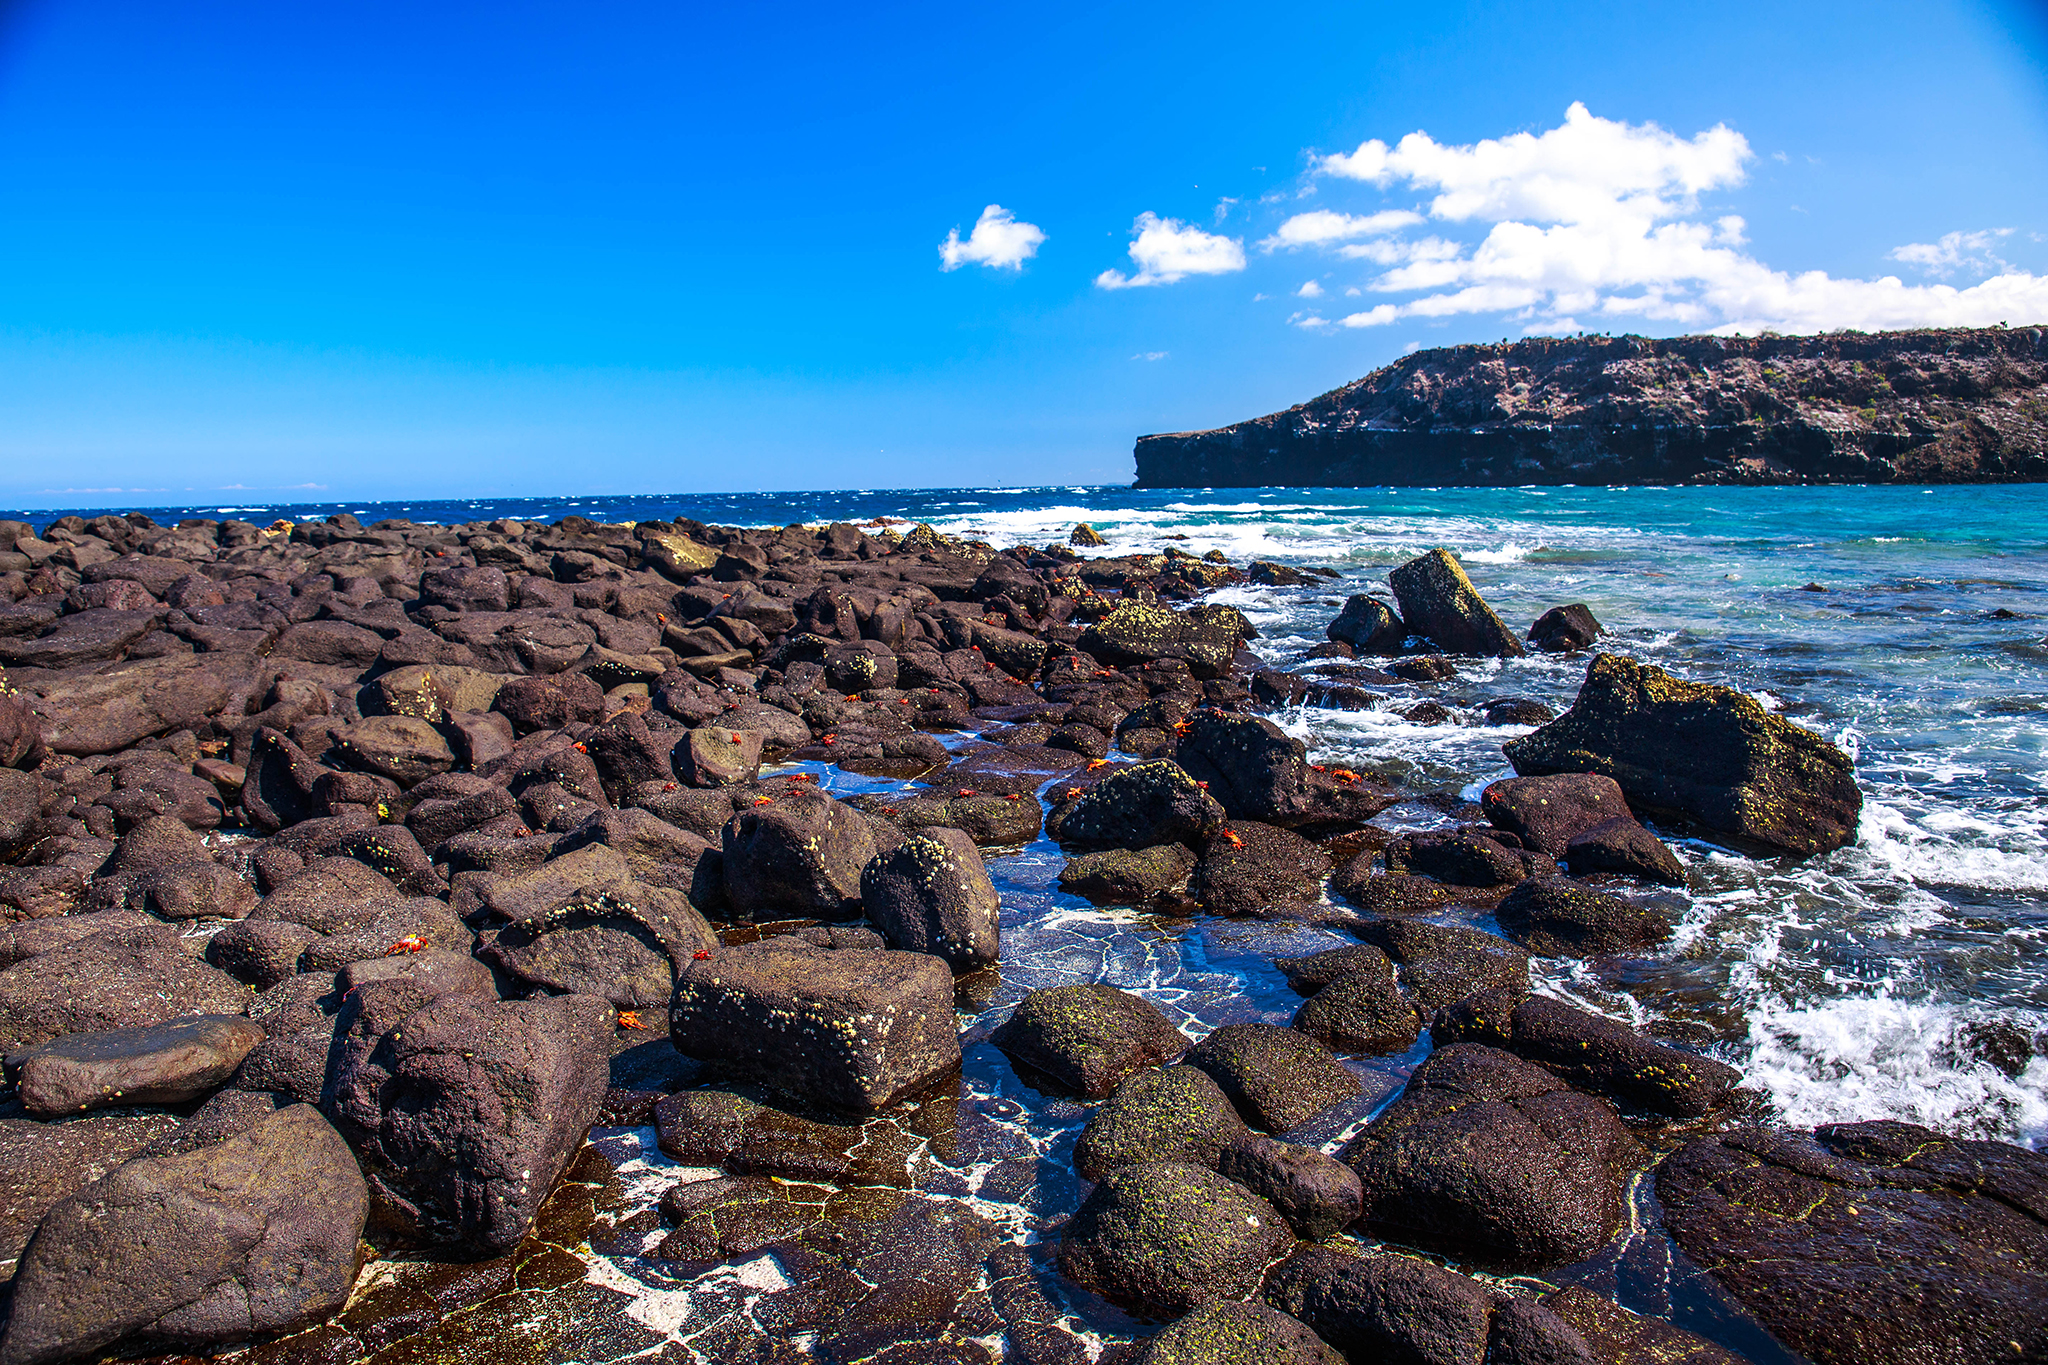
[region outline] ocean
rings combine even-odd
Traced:
[[[1584,601],[1610,632],[1602,644],[1691,679],[1732,685],[1853,754],[1866,803],[1856,842],[1810,862],[1759,860],[1663,830],[1690,871],[1690,886],[1661,897],[1679,928],[1665,948],[1648,957],[1540,965],[1543,990],[1705,1047],[1738,1068],[1787,1125],[1887,1117],[2041,1148],[2048,1137],[2048,891],[2048,485],[1997,487],[1130,490],[1058,487],[145,509],[162,522],[186,515],[304,518],[336,511],[444,522],[581,515],[605,522],[684,516],[732,525],[902,518],[1000,546],[1061,540],[1083,519],[1105,535],[1108,554],[1180,548],[1340,570],[1327,587],[1228,587],[1213,598],[1240,608],[1262,633],[1253,648],[1281,668],[1297,665],[1350,594],[1432,546],[1449,547],[1502,617],[1519,630],[1550,606]],[[927,1185],[1025,1230],[1072,1203],[1071,1146],[1088,1111],[1030,1091],[984,1039],[1028,988],[1097,978],[1146,994],[1194,1033],[1242,1019],[1286,1023],[1298,1003],[1270,959],[1346,942],[1337,932],[1282,923],[1172,919],[1090,906],[1057,890],[1060,853],[1043,841],[990,862],[1005,904],[1001,982],[962,1008],[969,1046],[960,1113],[981,1146]],[[1510,772],[1500,745],[1529,728],[1476,723],[1485,701],[1530,696],[1562,711],[1584,677],[1585,656],[1463,662],[1455,680],[1394,688],[1400,708],[1425,695],[1452,707],[1459,724],[1411,725],[1394,709],[1348,712],[1299,707],[1274,716],[1322,762],[1394,777],[1417,795],[1477,793]],[[594,1256],[590,1281],[632,1296],[634,1321],[678,1328],[743,1280],[676,1282],[651,1261]],[[632,1180],[675,1178],[644,1128],[594,1134]],[[1602,1281],[1631,1306],[1688,1318],[1683,1308],[1631,1283],[1612,1261],[1560,1277]],[[1427,1052],[1427,1037],[1411,1054],[1357,1063],[1372,1096],[1388,1097]],[[1419,800],[1394,807],[1381,822],[1420,828],[1448,819]],[[1104,1338],[1123,1334],[1115,1313],[1095,1304],[1075,1311]],[[901,785],[811,768],[840,793]],[[1037,1172],[1030,1191],[1000,1179],[1019,1160]]]

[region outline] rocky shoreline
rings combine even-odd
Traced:
[[[1295,408],[1217,429],[1139,437],[1135,450],[1137,488],[1296,486],[1734,485],[2040,482],[2048,479],[2048,329],[1998,328],[1783,337],[1576,337],[1423,350]]]
[[[1596,651],[1602,625],[1577,603],[1510,630],[1443,550],[1394,570],[1387,594],[1354,595],[1299,668],[1271,669],[1244,647],[1251,623],[1203,595],[1241,581],[1315,590],[1315,572],[1179,554],[1086,559],[1074,545],[996,549],[915,527],[743,529],[677,524],[154,523],[139,516],[0,526],[0,984],[2,1254],[14,1259],[0,1365],[172,1351],[280,1362],[417,1358],[1022,1361],[1981,1361],[2048,1360],[2048,1157],[1886,1121],[1787,1131],[1717,1058],[1532,991],[1530,963],[1653,951],[1673,929],[1654,894],[1687,874],[1646,820],[1761,857],[1810,858],[1854,840],[1861,799],[1848,756],[1740,693]],[[1302,1000],[1290,1026],[1235,1022],[1191,1038],[1139,990],[1104,981],[1037,988],[985,1035],[959,1025],[1008,963],[989,861],[1045,835],[1066,853],[1059,888],[1096,904],[1324,927],[1350,944],[1275,962]],[[1565,714],[1513,697],[1492,704],[1534,730],[1506,747],[1516,773],[1436,829],[1396,832],[1373,820],[1409,794],[1372,773],[1322,769],[1262,712],[1302,703],[1363,709],[1470,656],[1581,653],[1587,680]],[[1545,1275],[1631,1240],[1647,1218],[1670,1253],[1662,1274],[1716,1304],[1714,1340]],[[1080,1126],[1071,1154],[1019,1152],[958,1099],[963,1049],[985,1046]],[[724,1274],[746,1308],[677,1341],[651,1305]],[[810,763],[910,784],[844,800],[762,763]],[[594,1277],[593,1254],[666,1269],[630,1314]],[[1429,1051],[1383,1107],[1344,1061],[1411,1052]],[[1130,1342],[1098,1351],[1073,1309],[1097,1301],[1136,1314]],[[1031,1237],[990,1220],[997,1200],[1033,1209]],[[648,1131],[661,1165],[618,1145]]]

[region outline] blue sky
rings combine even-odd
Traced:
[[[1877,3],[1614,7],[1508,4],[884,6],[158,5],[0,2],[0,505],[161,504],[241,489],[268,499],[1126,481],[1135,435],[1216,425],[1300,402],[1418,347],[1571,330],[1652,332],[2048,320],[2048,26],[2038,5]]]

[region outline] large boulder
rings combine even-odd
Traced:
[[[1586,648],[1606,632],[1586,604],[1576,603],[1546,610],[1531,626],[1525,638],[1544,653],[1572,652]]]
[[[167,1142],[168,1151],[131,1161],[51,1208],[26,1251],[13,1286],[13,1309],[0,1350],[4,1365],[45,1365],[98,1351],[129,1336],[198,1350],[315,1322],[342,1307],[356,1275],[358,1244],[368,1210],[365,1184],[346,1141],[308,1105],[290,1105],[248,1122],[262,1106],[252,1106],[240,1129],[215,1142]]]
[[[1649,949],[1671,937],[1671,924],[1661,911],[1600,892],[1560,875],[1521,882],[1497,907],[1497,920],[1503,932],[1538,956],[1583,958]]]
[[[378,981],[354,989],[338,1023],[342,1042],[322,1107],[357,1144],[368,1166],[380,1225],[410,1240],[452,1246],[481,1257],[506,1255],[524,1238],[535,1214],[601,1109],[607,1086],[615,1011],[606,1001],[570,994],[509,1002],[461,990],[433,996],[431,987],[405,981]]]
[[[1229,817],[1285,826],[1332,822],[1360,823],[1400,799],[1393,790],[1343,770],[1340,776],[1318,771],[1307,763],[1305,745],[1264,718],[1206,709],[1193,713],[1179,737],[1174,759],[1220,803]]]
[[[1595,773],[1579,772],[1503,779],[1489,784],[1481,793],[1480,806],[1493,826],[1516,835],[1524,846],[1554,858],[1562,858],[1571,840],[1579,834],[1618,818],[1632,818],[1626,797],[1615,779]]]
[[[1074,1157],[1075,1171],[1092,1181],[1119,1167],[1145,1161],[1172,1161],[1214,1166],[1222,1152],[1249,1132],[1233,1106],[1207,1075],[1188,1066],[1142,1070],[1125,1079],[1093,1115],[1077,1141]]]
[[[1760,1320],[1783,1343],[1822,1365],[1903,1365],[1934,1360],[1969,1365],[2048,1357],[2048,1155],[1999,1143],[1951,1138],[1917,1125],[1880,1121],[1817,1128],[1810,1133],[1743,1129],[1697,1138],[1659,1165],[1656,1186],[1667,1228],[1683,1253]]]
[[[1384,655],[1399,654],[1409,631],[1394,610],[1380,599],[1363,593],[1349,596],[1340,614],[1325,628],[1328,640],[1351,646],[1358,653]]]
[[[860,915],[861,874],[876,852],[872,828],[858,811],[821,793],[791,788],[735,815],[723,830],[723,867],[727,900],[737,917],[769,919],[800,917],[847,919]]]
[[[721,1064],[744,1078],[802,1101],[855,1112],[873,1112],[958,1067],[961,1057],[953,1001],[952,974],[941,960],[928,954],[852,948],[825,951],[770,942],[713,951],[706,960],[688,962],[678,976],[669,1016],[671,1041],[684,1055]]]
[[[671,1095],[656,1103],[652,1114],[661,1151],[684,1166],[721,1168],[736,1175],[905,1188],[911,1184],[910,1170],[920,1148],[916,1136],[886,1119],[844,1124],[818,1121],[758,1103],[728,1090],[690,1090]]]
[[[1390,1254],[1365,1254],[1335,1246],[1302,1246],[1271,1272],[1262,1290],[1265,1302],[1301,1320],[1349,1361],[1398,1361],[1406,1365],[1474,1365],[1488,1359],[1487,1346],[1496,1293],[1483,1283],[1418,1259]]]
[[[43,953],[0,972],[0,1048],[11,1053],[63,1035],[147,1026],[190,1015],[240,1014],[251,999],[248,987],[185,951],[176,928],[166,925],[111,929]]]
[[[1093,1099],[1106,1096],[1135,1071],[1178,1057],[1188,1046],[1188,1040],[1150,1001],[1100,982],[1042,989],[1031,991],[990,1038],[1027,1080],[1040,1087]]]
[[[1520,657],[1528,651],[1474,588],[1457,559],[1439,547],[1390,571],[1389,579],[1408,630],[1426,637],[1450,653],[1496,657]]]
[[[1317,1043],[1294,1029],[1259,1023],[1239,1023],[1217,1028],[1187,1053],[1186,1064],[1208,1073],[1251,1125],[1277,1134],[1295,1127],[1329,1107],[1360,1094],[1362,1082]]]
[[[1110,1300],[1162,1315],[1177,1315],[1217,1301],[1244,1299],[1258,1287],[1268,1265],[1295,1243],[1287,1224],[1270,1204],[1210,1169],[1188,1163],[1162,1162],[1124,1166],[1106,1175],[1065,1228],[1060,1247],[1059,1267],[1074,1282]]]
[[[1176,762],[1159,760],[1116,771],[1086,790],[1076,801],[1057,807],[1047,822],[1047,832],[1062,845],[1140,849],[1173,842],[1201,844],[1219,829],[1227,815],[1222,805]]]
[[[1342,1365],[1344,1359],[1300,1321],[1258,1302],[1215,1304],[1186,1315],[1146,1343],[1131,1365]]]
[[[1414,920],[1382,920],[1357,927],[1355,933],[1385,953],[1397,967],[1399,982],[1422,1015],[1481,991],[1498,987],[1513,988],[1518,998],[1528,990],[1530,960],[1527,953],[1497,936],[1467,927],[1438,925]]]
[[[1232,608],[1196,607],[1185,611],[1131,600],[1121,602],[1105,617],[1084,630],[1078,646],[1093,656],[1118,665],[1144,663],[1159,659],[1183,660],[1198,678],[1218,678],[1225,674],[1248,629],[1243,617]]]
[[[1506,1267],[1555,1266],[1584,1259],[1612,1238],[1623,1222],[1623,1181],[1644,1153],[1604,1101],[1572,1091],[1547,1071],[1506,1052],[1469,1042],[1439,1050],[1414,1072],[1402,1094],[1345,1148],[1343,1159],[1361,1176],[1364,1226],[1379,1236],[1488,1265]]]
[[[1208,913],[1221,916],[1308,917],[1318,913],[1322,882],[1331,870],[1330,860],[1320,847],[1295,832],[1249,819],[1236,819],[1221,829],[1204,850],[1188,882],[1188,894]]]
[[[1686,823],[1732,846],[1803,857],[1827,852],[1854,841],[1863,801],[1849,757],[1830,741],[1767,711],[1754,698],[1733,688],[1677,680],[1655,667],[1616,654],[1595,655],[1575,703],[1559,719],[1503,746],[1518,774],[1596,773],[1614,779],[1637,814]]]
[[[1170,910],[1185,904],[1189,879],[1198,859],[1184,844],[1170,843],[1139,850],[1111,849],[1071,857],[1059,875],[1060,889],[1099,904],[1154,905]]]
[[[254,654],[209,653],[134,660],[103,671],[75,671],[36,684],[35,713],[41,718],[43,741],[56,754],[79,755],[115,753],[150,737],[184,729],[199,729],[212,717],[241,714],[239,707],[256,687],[261,662]]]
[[[1414,1044],[1423,1026],[1415,1008],[1399,988],[1392,963],[1373,948],[1339,949],[1334,952],[1370,954],[1378,963],[1363,962],[1320,987],[1297,1011],[1290,1025],[1335,1052],[1372,1055],[1402,1052]]]
[[[246,1017],[213,1015],[182,1019],[147,1027],[71,1034],[29,1047],[7,1057],[7,1070],[17,1076],[22,1103],[32,1114],[55,1115],[120,1104],[175,1104],[207,1095],[227,1082],[248,1052],[266,1036],[262,1027]]]
[[[912,836],[893,849],[876,855],[861,874],[861,897],[867,917],[891,947],[935,955],[960,972],[995,963],[999,953],[1000,902],[981,855],[970,837],[960,830],[934,829]]]
[[[1321,1240],[1335,1235],[1358,1219],[1361,1207],[1361,1188],[1356,1174],[1341,1162],[1312,1147],[1293,1144],[1261,1135],[1245,1133],[1211,1162],[1219,1172],[1271,1202],[1305,1240]]]

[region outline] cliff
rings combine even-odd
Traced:
[[[2048,327],[2027,327],[1804,336],[1542,339],[1421,351],[1295,408],[1214,430],[1143,436],[1136,443],[1137,487],[1609,484],[1942,483],[2048,481]]]

